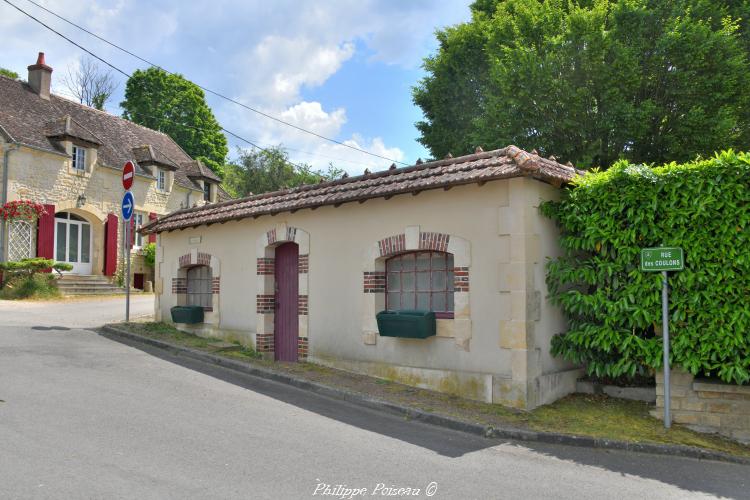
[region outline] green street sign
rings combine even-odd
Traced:
[[[684,254],[682,248],[676,247],[659,247],[655,248],[646,248],[641,250],[640,270],[646,272],[679,271],[684,269]]]

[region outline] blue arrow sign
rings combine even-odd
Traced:
[[[129,221],[133,215],[134,203],[134,199],[132,193],[129,191],[127,191],[124,196],[122,202],[122,213],[124,220]]]

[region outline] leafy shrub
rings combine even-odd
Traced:
[[[711,159],[652,168],[620,162],[605,172],[595,172],[578,179],[559,202],[544,203],[542,212],[557,221],[562,231],[561,244],[565,255],[548,262],[547,279],[551,299],[562,308],[568,318],[569,330],[553,338],[552,353],[585,366],[590,375],[611,377],[645,375],[662,365],[661,312],[661,274],[639,272],[640,249],[662,245],[682,247],[685,251],[685,270],[670,274],[670,308],[671,362],[693,373],[719,377],[728,382],[747,383],[750,376],[750,154],[727,151]]]
[[[57,287],[55,276],[51,274],[36,273],[36,274],[17,275],[8,279],[0,291],[0,299],[12,300],[32,298],[52,298],[59,297],[60,293]]]
[[[72,264],[55,262],[55,260],[38,257],[36,258],[29,258],[18,261],[0,262],[0,271],[6,273],[10,276],[15,275],[29,275],[51,269],[59,272],[72,270]]]
[[[42,258],[30,258],[19,261],[0,262],[0,271],[3,275],[2,289],[0,289],[0,298],[5,299],[44,298],[56,297],[60,295],[54,275],[41,272],[50,269],[59,272],[72,270],[72,264],[55,262],[54,260]]]
[[[156,247],[155,243],[148,243],[143,247],[142,251],[145,265],[153,269],[155,266],[155,261]]]

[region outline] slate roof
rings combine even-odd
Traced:
[[[102,144],[101,140],[76,121],[72,119],[70,115],[66,115],[61,118],[49,122],[45,127],[44,132],[47,137],[58,139],[74,138],[98,146]]]
[[[177,170],[179,167],[170,159],[157,148],[149,144],[132,148],[132,157],[138,164],[142,166],[157,165],[172,170]]]
[[[198,160],[192,160],[192,161],[183,163],[182,165],[186,170],[188,178],[194,179],[206,179],[218,182],[221,180],[213,171]]]
[[[398,169],[393,166],[389,170],[275,192],[256,195],[241,199],[173,212],[142,227],[142,233],[155,233],[283,212],[330,205],[337,206],[344,203],[382,197],[387,199],[395,195],[475,183],[481,184],[494,180],[526,176],[557,186],[565,185],[582,172],[573,168],[522,150],[514,145],[497,150],[485,152],[478,150],[476,154],[424,163]]]
[[[66,154],[56,139],[69,121],[69,135],[90,142],[99,143],[97,156],[99,164],[118,169],[128,160],[133,159],[133,149],[150,145],[151,151],[147,153],[157,163],[173,166],[175,184],[186,188],[200,190],[200,185],[188,176],[186,170],[179,165],[194,160],[166,134],[142,126],[121,118],[52,94],[49,100],[42,99],[24,82],[0,76],[0,133],[4,132],[13,141],[35,148],[59,154]],[[143,168],[145,162],[136,159],[136,175],[152,177],[151,172]],[[229,199],[228,195],[220,188],[220,199]]]

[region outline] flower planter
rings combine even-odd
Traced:
[[[379,333],[381,336],[405,338],[423,339],[436,335],[436,322],[435,313],[431,311],[413,310],[403,310],[399,311],[382,311],[376,315]]]
[[[176,306],[171,308],[171,314],[173,322],[191,324],[202,323],[204,320],[204,309],[200,306]]]

